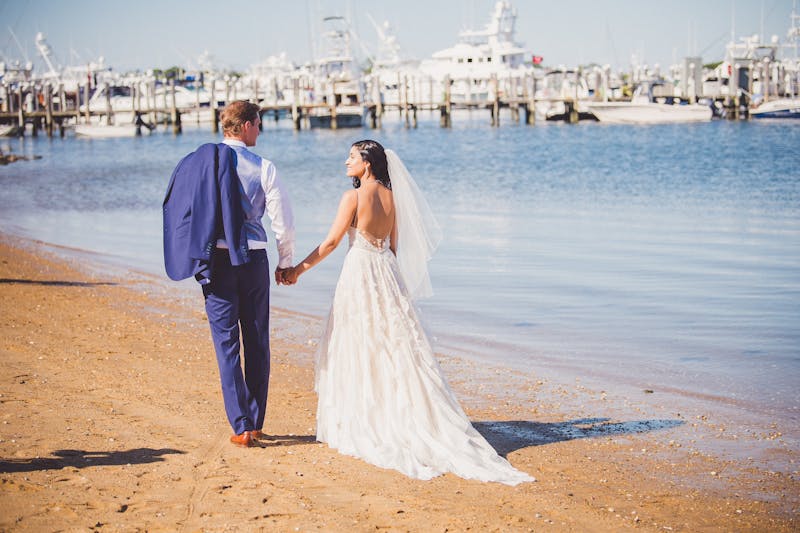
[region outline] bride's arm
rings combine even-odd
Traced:
[[[336,248],[347,231],[353,218],[357,204],[357,193],[354,189],[343,194],[335,219],[330,228],[327,236],[304,260],[294,267],[293,272],[295,278],[308,270],[320,262],[332,252]]]
[[[396,257],[397,254],[398,240],[396,219],[395,219],[390,235],[390,248],[392,252]]]

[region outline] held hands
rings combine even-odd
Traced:
[[[281,285],[286,284],[286,285],[290,284],[286,281],[286,272],[292,268],[290,267],[283,268],[279,267],[275,271],[275,280],[276,284]]]
[[[280,267],[275,270],[275,280],[277,284],[292,285],[296,283],[299,276],[296,271],[294,267],[280,268]]]
[[[284,271],[284,282],[289,285],[292,285],[298,282],[299,274],[295,267],[290,267]]]

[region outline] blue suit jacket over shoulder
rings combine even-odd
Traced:
[[[165,268],[168,276],[175,281],[194,276],[201,284],[210,283],[212,273],[211,262],[218,238],[223,238],[227,243],[231,264],[237,266],[245,263],[249,260],[242,202],[242,187],[236,171],[236,152],[225,144],[207,143],[183,158],[178,164],[172,174],[163,204],[163,239]]]

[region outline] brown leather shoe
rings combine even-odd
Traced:
[[[254,430],[249,432],[252,439],[255,440],[272,440],[272,439],[260,430]]]
[[[250,432],[246,431],[241,434],[231,436],[230,440],[234,445],[242,447],[250,447],[252,444],[252,437]]]

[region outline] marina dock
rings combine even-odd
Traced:
[[[85,105],[97,89],[86,84],[69,93],[62,85],[54,87],[47,83],[33,82],[12,87],[5,85],[0,88],[4,97],[0,111],[0,125],[6,126],[6,135],[64,136],[68,129],[81,125],[129,125],[151,128],[162,126],[180,134],[184,123],[207,124],[212,131],[219,131],[219,115],[233,93],[221,94],[219,99],[212,90],[213,101],[189,106],[177,104],[176,85],[173,80],[163,80],[157,85],[165,89],[163,98],[157,99],[152,95],[155,82],[136,82],[127,87],[133,96],[131,105],[124,110],[114,109],[107,82],[105,104],[99,107]],[[536,125],[538,107],[561,107],[563,111],[554,116],[542,117],[540,112],[538,120],[557,120],[572,124],[595,118],[580,110],[582,99],[568,96],[539,96],[538,85],[543,82],[532,74],[519,79],[515,78],[500,80],[494,77],[489,80],[490,90],[485,94],[455,101],[449,88],[453,82],[446,79],[439,98],[435,97],[435,90],[419,91],[421,85],[431,86],[430,80],[405,79],[395,101],[390,101],[376,83],[365,92],[369,97],[359,107],[365,125],[371,128],[380,128],[385,114],[391,113],[401,117],[407,127],[417,127],[419,112],[438,112],[441,127],[452,127],[454,110],[469,110],[485,112],[488,125],[499,127],[503,115],[509,124]],[[299,97],[299,87],[288,101],[271,101],[267,98],[248,98],[261,106],[262,120],[291,120],[294,130],[310,129],[309,118],[322,110],[329,118],[326,127],[333,129],[344,127],[337,112],[340,102],[310,102]],[[751,100],[745,97],[718,97],[708,101],[708,105],[716,107],[728,119],[749,119]],[[602,99],[598,95],[582,101],[630,102],[630,98]],[[676,105],[688,103],[677,98]]]
[[[35,41],[49,72],[36,75],[31,67],[0,68],[0,135],[64,136],[70,128],[79,134],[125,136],[161,127],[180,134],[184,123],[207,124],[212,131],[219,131],[219,114],[228,102],[240,99],[259,104],[263,120],[290,120],[295,130],[315,128],[380,127],[387,113],[397,113],[409,129],[417,126],[419,112],[438,113],[441,127],[452,128],[455,111],[466,109],[485,114],[487,123],[496,128],[503,123],[533,125],[542,120],[572,123],[589,120],[611,123],[645,124],[707,121],[713,118],[732,119],[800,117],[800,61],[797,56],[800,17],[793,10],[787,43],[752,36],[728,43],[722,61],[704,64],[702,57],[687,57],[663,71],[637,63],[622,72],[592,63],[571,68],[542,65],[542,59],[514,40],[516,13],[509,1],[497,1],[485,29],[460,32],[457,44],[420,61],[401,60],[395,39],[376,26],[382,41],[383,54],[358,62],[350,47],[355,37],[345,17],[329,16],[322,20],[329,27],[319,35],[324,42],[315,60],[300,66],[275,55],[241,73],[204,68],[185,73],[180,67],[121,75],[100,64],[57,71],[50,59],[51,49],[40,32]]]

